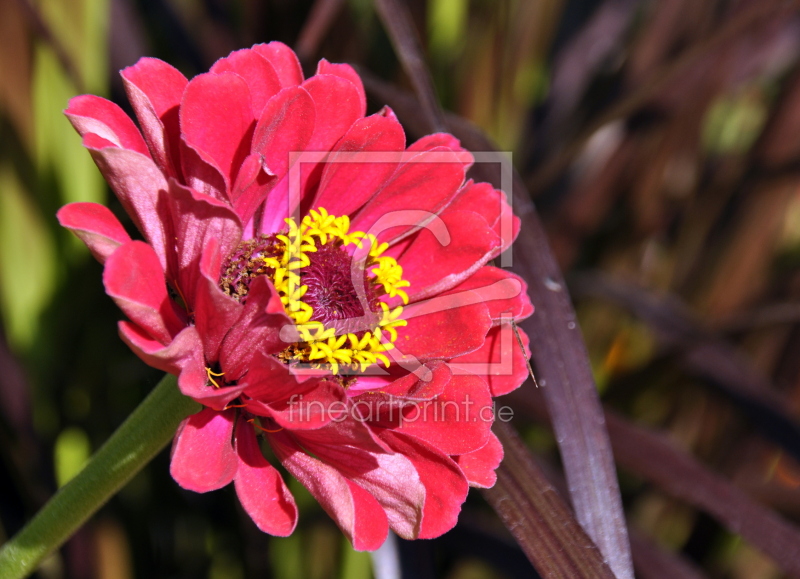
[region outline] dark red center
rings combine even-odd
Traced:
[[[369,326],[374,327],[375,312],[380,312],[379,300],[375,287],[365,274],[364,268],[354,262],[351,256],[338,244],[327,244],[318,247],[317,252],[309,253],[310,265],[297,271],[302,279],[302,284],[309,288],[302,300],[314,309],[311,320],[322,322],[327,327],[337,327],[337,333],[357,332],[364,330],[355,325],[365,314],[365,306],[370,318]],[[354,281],[361,284],[362,291],[357,293]]]

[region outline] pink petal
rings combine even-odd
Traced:
[[[118,105],[107,100],[93,95],[82,95],[71,99],[65,114],[82,137],[88,133],[93,133],[111,142],[118,147],[129,149],[149,157],[150,153],[137,127]]]
[[[342,386],[335,382],[314,380],[308,382],[289,396],[285,396],[270,404],[257,400],[245,400],[247,411],[260,416],[264,416],[274,420],[278,426],[294,431],[301,430],[316,430],[328,425],[331,421],[344,419],[347,414],[347,397]]]
[[[479,376],[453,376],[446,386],[444,393],[434,400],[422,402],[404,410],[402,423],[394,431],[422,440],[448,455],[456,455],[471,452],[480,448],[486,443],[494,416],[491,396],[487,385]]]
[[[208,360],[218,361],[220,345],[229,330],[243,313],[244,307],[222,292],[218,282],[221,265],[218,241],[212,236],[203,249],[199,264],[200,274],[194,300],[194,318],[196,327],[203,339],[205,354]]]
[[[525,353],[520,349],[512,327],[508,323],[493,327],[488,333],[484,344],[475,351],[452,359],[449,364],[454,372],[461,373],[479,374],[487,380],[493,396],[501,396],[514,390],[526,380],[529,374],[527,359],[530,355],[528,348],[529,339],[523,330],[519,330]]]
[[[228,183],[234,183],[239,167],[244,159],[249,154],[250,142],[256,118],[252,109],[250,92],[244,79],[233,73],[223,72],[218,74],[208,73],[194,77],[186,87],[180,109],[180,124],[183,137],[186,143],[222,173]],[[184,172],[187,164],[183,162]]]
[[[471,486],[479,488],[491,488],[495,484],[497,476],[495,471],[503,459],[504,454],[502,446],[496,436],[491,432],[486,445],[479,450],[459,456],[453,457],[456,462],[462,470],[468,481]]]
[[[455,196],[464,179],[464,169],[462,164],[457,162],[458,156],[450,150],[442,147],[420,153],[399,168],[386,184],[383,189],[368,202],[352,221],[352,229],[376,234],[382,242],[393,243],[431,220],[434,214],[438,214]],[[425,159],[431,159],[435,157],[437,162],[425,163]],[[453,162],[443,162],[451,157]]]
[[[278,458],[284,466],[297,480],[303,484],[338,525],[351,542],[356,550],[375,550],[385,541],[389,529],[386,513],[373,496],[358,485],[348,480],[335,468],[307,455],[287,432],[268,434],[270,444]]]
[[[358,89],[349,80],[333,75],[316,75],[305,81],[301,86],[308,91],[314,101],[316,113],[316,119],[314,132],[307,146],[308,151],[330,151],[333,146],[345,133],[356,120],[363,117],[365,112]]]
[[[313,208],[325,207],[331,215],[348,215],[354,212],[370,199],[396,170],[401,152],[405,145],[405,136],[402,128],[396,120],[379,115],[373,115],[364,119],[357,120],[337,144],[328,158],[321,177],[318,194],[312,205]],[[360,153],[373,153],[379,156],[362,163],[348,161],[359,158]]]
[[[100,263],[104,263],[114,250],[131,239],[120,223],[110,210],[104,206],[94,203],[71,203],[61,208],[57,213],[57,218],[62,226],[69,229],[87,245],[93,255]]]
[[[470,290],[478,294],[483,302],[488,306],[492,319],[497,323],[502,319],[513,319],[518,321],[529,317],[533,312],[533,307],[527,293],[527,285],[522,278],[511,272],[490,266],[484,266],[466,280],[448,292],[453,293]]]
[[[254,236],[256,232],[252,228],[251,222],[256,211],[266,198],[270,191],[275,185],[277,178],[268,174],[264,167],[263,159],[260,154],[254,153],[246,157],[242,165],[229,197],[236,213],[245,227],[244,235],[248,238]]]
[[[293,497],[279,473],[263,456],[252,427],[246,424],[240,424],[236,433],[236,449],[238,457],[238,465],[234,481],[236,492],[244,509],[262,531],[277,536],[289,536],[297,524],[297,508]]]
[[[430,445],[418,440],[388,431],[380,435],[395,451],[404,455],[412,462],[425,487],[426,493],[421,527],[418,538],[423,539],[439,537],[456,525],[461,507],[467,496],[469,487],[466,477],[452,459]]]
[[[104,177],[116,194],[128,214],[157,254],[163,270],[168,271],[167,247],[172,247],[166,241],[172,237],[170,225],[172,218],[163,200],[168,187],[163,175],[151,158],[129,150],[112,147],[99,149],[90,149],[93,158]]]
[[[316,74],[320,75],[327,74],[341,77],[351,82],[359,93],[361,110],[366,111],[366,95],[361,78],[353,68],[353,67],[347,64],[335,64],[328,62],[325,58],[319,61]]]
[[[242,228],[238,218],[227,204],[183,186],[171,179],[169,200],[172,210],[175,241],[175,249],[177,253],[178,283],[182,296],[192,308],[194,301],[194,296],[200,276],[199,264],[202,251],[212,238],[219,244],[219,256],[228,256],[241,241]]]
[[[396,428],[401,422],[406,407],[434,399],[443,394],[445,387],[452,375],[448,365],[441,361],[436,360],[390,383],[382,379],[380,384],[377,378],[360,378],[356,384],[349,387],[347,393],[354,398],[354,406],[358,408],[367,403],[366,409],[371,412],[366,417],[371,425],[386,428]]]
[[[398,329],[399,338],[395,343],[397,352],[404,357],[423,361],[437,358],[446,359],[462,355],[477,349],[483,344],[487,332],[492,326],[488,308],[482,303],[477,295],[470,292],[462,292],[457,295],[440,296],[429,301],[416,303],[406,307],[401,317],[408,320],[408,326]]]
[[[262,155],[267,169],[274,175],[283,176],[288,170],[290,162],[290,153],[304,150],[314,131],[316,114],[314,102],[310,94],[302,87],[293,87],[284,89],[269,101],[259,119],[254,133],[252,151]]]
[[[179,71],[163,61],[152,58],[142,58],[136,64],[121,71],[128,98],[132,105],[153,158],[160,169],[171,176],[178,176],[180,127],[178,110],[184,90],[188,81]]]
[[[243,78],[247,84],[251,98],[252,109],[257,119],[268,100],[282,88],[280,80],[270,62],[257,52],[250,49],[243,49],[231,53],[230,55],[217,61],[209,71],[213,73],[232,72]]]
[[[264,276],[258,276],[250,285],[244,310],[241,316],[227,334],[220,349],[220,362],[229,379],[234,380],[243,376],[250,367],[251,360],[257,353],[272,354],[283,350],[295,340],[284,341],[280,333],[285,327],[290,333],[294,328],[293,322],[286,314],[279,295],[270,281]]]
[[[258,44],[253,46],[252,49],[270,62],[278,76],[283,87],[295,86],[303,83],[303,75],[300,63],[294,52],[287,46],[280,42],[275,41],[265,44]]]
[[[248,371],[242,378],[239,383],[245,386],[244,393],[249,397],[260,401],[266,404],[285,404],[301,398],[302,394],[311,389],[316,387],[320,380],[316,378],[303,376],[296,376],[290,371],[290,367],[273,356],[257,350],[250,359]]]
[[[155,339],[166,346],[184,325],[175,312],[173,304],[167,293],[163,270],[155,253],[150,246],[140,241],[129,241],[118,248],[106,261],[103,278],[106,291],[115,301],[131,321],[146,330]]]
[[[179,427],[172,446],[170,472],[174,480],[183,488],[201,493],[219,489],[232,481],[237,469],[237,458],[232,445],[232,435],[236,414],[234,410],[219,412],[206,408],[184,420]]]
[[[438,231],[425,229],[420,232],[397,262],[403,267],[403,277],[410,282],[409,297],[412,302],[438,294],[459,284],[471,276],[490,259],[496,255],[501,246],[501,241],[498,235],[491,230],[484,219],[478,214],[468,211],[451,211],[449,209],[440,215],[445,227],[447,237],[444,244],[437,238]]]
[[[452,135],[447,133],[436,133],[424,136],[407,147],[407,152],[413,152],[433,150],[438,147],[445,147],[453,151],[460,153],[460,158],[465,160],[464,165],[465,170],[469,169],[473,163],[472,155],[465,149],[461,145],[460,141]]]
[[[411,461],[401,454],[388,454],[384,452],[371,452],[360,447],[319,439],[325,436],[326,427],[318,430],[296,431],[295,435],[304,448],[327,464],[334,467],[346,477],[367,491],[380,503],[387,515],[390,527],[400,536],[407,539],[416,538],[419,532],[425,497],[425,489]],[[344,422],[355,422],[353,419]]]

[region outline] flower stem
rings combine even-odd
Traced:
[[[174,375],[166,375],[147,397],[88,462],[82,471],[56,493],[25,527],[0,548],[0,579],[20,579],[32,573],[43,559],[65,541],[92,515],[152,459],[173,437],[177,427],[184,418],[199,409],[199,405],[179,392]]]

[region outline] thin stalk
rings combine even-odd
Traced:
[[[199,409],[199,405],[179,392],[174,375],[166,375],[147,397],[88,462],[82,471],[56,493],[23,529],[0,548],[0,579],[20,579],[34,572],[43,559],[62,544],[156,455],[172,439],[179,424],[185,417]]]

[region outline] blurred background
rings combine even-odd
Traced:
[[[568,279],[602,399],[620,421],[612,432],[638,576],[645,577],[782,578],[781,559],[737,534],[759,521],[723,493],[734,486],[756,501],[759,516],[800,523],[800,52],[800,8],[783,0],[408,0],[443,108],[475,124],[512,156],[547,227],[552,248]],[[191,78],[234,49],[276,39],[296,48],[311,75],[319,58],[356,64],[368,79],[372,113],[389,100],[415,139],[414,107],[401,106],[410,86],[370,0],[0,0],[0,541],[11,535],[81,466],[160,379],[116,337],[119,312],[102,289],[101,268],[76,239],[56,225],[55,211],[69,201],[98,201],[126,219],[62,112],[71,96],[86,92],[107,96],[130,112],[117,71],[145,55],[165,59]],[[372,578],[370,554],[356,553],[300,484],[291,483],[301,511],[299,530],[290,538],[276,539],[260,533],[239,506],[231,487],[206,495],[184,492],[170,479],[165,450],[37,573],[42,579],[210,578]],[[405,578],[481,579],[535,577],[530,564],[480,494],[473,493],[455,530],[435,541],[396,542]],[[513,425],[558,480],[558,451],[531,384],[501,402],[518,410]],[[659,431],[677,453],[658,458],[639,444],[638,427]]]

